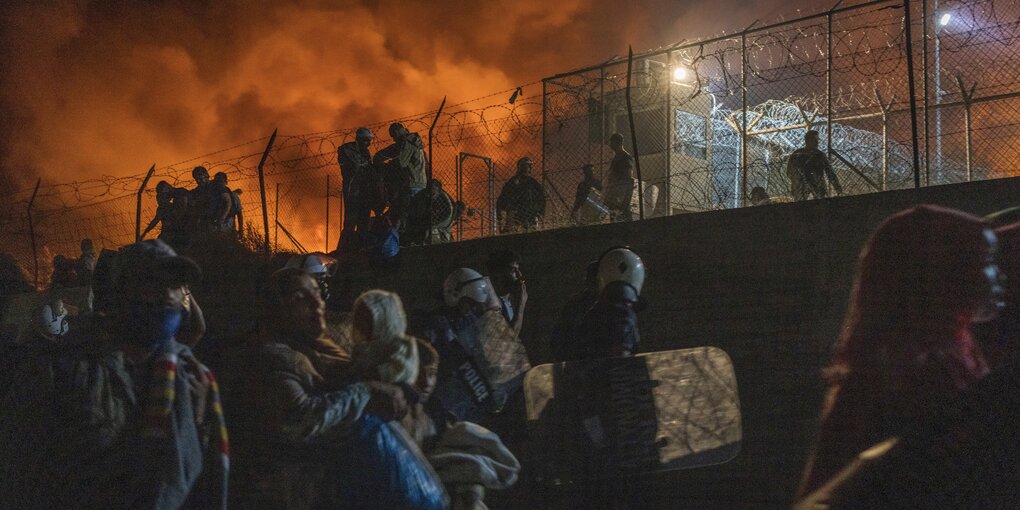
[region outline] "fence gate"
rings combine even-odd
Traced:
[[[495,167],[492,159],[488,157],[460,151],[457,158],[456,173],[456,199],[464,204],[464,213],[457,219],[457,241],[468,238],[492,236],[496,234],[495,187]]]

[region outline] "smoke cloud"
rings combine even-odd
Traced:
[[[394,118],[435,108],[444,95],[457,102],[527,83],[555,73],[608,59],[633,43],[635,51],[744,26],[757,18],[772,19],[779,8],[793,10],[789,2],[730,0],[712,2],[575,0],[467,1],[408,2],[398,0],[261,2],[184,0],[152,1],[5,2],[0,11],[0,116],[0,189],[26,189],[38,175],[48,182],[64,182],[106,175],[120,176],[141,173],[153,162],[166,164],[266,135],[276,126],[284,133],[324,131]]]

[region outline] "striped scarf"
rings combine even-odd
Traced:
[[[225,502],[227,475],[229,468],[229,441],[218,382],[212,372],[202,364],[197,367],[210,382],[206,402],[205,424],[199,426],[200,435],[209,438],[201,440],[205,446],[203,458],[205,483],[206,487],[203,492],[222,492]],[[142,425],[142,433],[144,437],[159,438],[172,438],[174,429],[172,424],[174,404],[177,398],[178,384],[179,354],[171,352],[165,352],[158,355],[154,361],[148,398],[145,404]],[[190,397],[180,404],[191,405]],[[218,455],[209,455],[215,451]],[[212,499],[220,499],[217,495]]]

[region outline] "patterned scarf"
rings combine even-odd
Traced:
[[[195,487],[195,492],[201,493],[201,499],[209,501],[225,501],[227,478],[229,467],[229,441],[218,384],[214,375],[208,368],[200,364],[198,368],[210,382],[207,396],[205,424],[199,425],[201,441],[204,445],[202,487]],[[153,371],[148,399],[145,405],[142,426],[142,436],[157,438],[171,438],[174,429],[172,425],[174,404],[177,397],[179,360],[179,354],[172,352],[165,352],[158,355],[153,363]],[[190,405],[190,399],[186,399],[186,405]],[[212,455],[213,451],[219,455]]]

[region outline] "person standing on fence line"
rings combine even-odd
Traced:
[[[594,177],[594,166],[591,164],[584,164],[582,168],[583,177],[577,188],[575,195],[575,199],[571,213],[571,216],[575,223],[580,223],[581,221],[578,214],[581,208],[584,204],[593,190],[601,192],[603,189],[601,181]]]
[[[750,193],[750,206],[772,205],[773,201],[764,188],[760,186],[755,186]]]
[[[81,254],[76,263],[79,277],[84,285],[89,285],[91,282],[91,278],[96,266],[97,258],[94,248],[93,241],[89,237],[81,240],[80,246],[81,248]]]
[[[186,190],[174,187],[166,181],[160,181],[156,187],[157,210],[153,218],[141,234],[142,238],[159,224],[161,228],[158,238],[176,248],[180,248],[188,239],[188,228],[187,223],[190,211],[188,205],[190,193]]]
[[[605,203],[615,211],[614,220],[631,221],[634,217],[632,203],[635,184],[634,157],[624,149],[622,135],[614,132],[609,139],[609,147],[615,153],[609,167],[609,172],[606,184]]]
[[[545,193],[541,184],[530,175],[534,162],[526,156],[519,159],[517,163],[517,174],[505,183],[497,200],[496,207],[501,232],[507,233],[536,230],[537,221],[545,213],[546,201]]]
[[[387,201],[389,202],[391,218],[401,231],[403,230],[410,199],[426,187],[426,160],[423,142],[418,134],[409,132],[400,122],[389,125],[389,132],[393,143],[376,153],[373,159],[374,165],[381,172],[385,187]]]
[[[338,149],[338,164],[341,170],[343,205],[343,214],[342,229],[337,247],[337,251],[346,251],[356,233],[367,234],[372,207],[369,198],[372,173],[372,159],[369,149],[374,136],[370,129],[362,127],[356,130],[355,140],[341,145]]]
[[[191,173],[196,184],[195,188],[189,191],[189,198],[188,202],[190,221],[190,234],[209,230],[212,217],[211,211],[213,199],[212,194],[212,185],[208,171],[204,166],[196,166]]]
[[[788,160],[786,172],[790,180],[791,193],[795,200],[806,200],[810,194],[817,198],[824,198],[829,196],[826,180],[828,180],[839,195],[843,194],[843,189],[827,158],[825,153],[818,149],[819,141],[819,133],[815,130],[809,130],[804,134],[805,146],[793,152]]]
[[[229,188],[227,182],[228,178],[226,173],[219,172],[215,174],[210,186],[210,195],[212,200],[211,207],[211,229],[218,232],[229,232],[234,230],[234,214],[235,214],[233,194]]]

